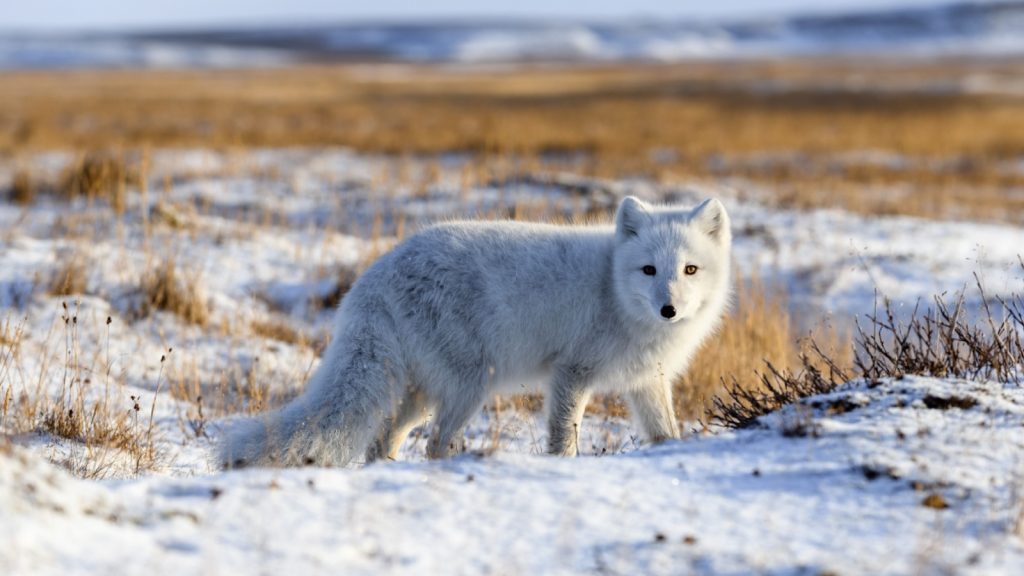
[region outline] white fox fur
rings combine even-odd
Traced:
[[[454,222],[431,227],[407,239],[371,266],[346,295],[337,314],[333,338],[305,392],[282,409],[242,422],[228,431],[221,445],[220,462],[225,466],[343,465],[357,459],[393,458],[410,430],[430,418],[433,424],[427,455],[443,458],[460,448],[462,428],[493,394],[539,390],[546,392],[550,453],[576,455],[578,430],[587,400],[593,391],[624,392],[637,424],[652,442],[680,435],[672,407],[671,385],[705,337],[715,329],[729,301],[731,233],[724,205],[711,198],[695,208],[655,207],[629,196],[620,203],[614,226],[562,226],[508,222]]]

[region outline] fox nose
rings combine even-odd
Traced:
[[[673,318],[676,314],[676,310],[674,306],[670,305],[665,305],[661,308],[660,313],[664,318],[669,319]]]

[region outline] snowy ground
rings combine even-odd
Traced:
[[[811,407],[794,407],[768,419],[762,429],[692,437],[654,449],[644,448],[626,422],[589,417],[584,427],[584,458],[563,461],[542,456],[544,425],[511,411],[482,413],[471,425],[468,447],[479,455],[438,463],[423,462],[423,437],[407,443],[401,462],[350,470],[215,472],[206,459],[234,399],[265,387],[272,397],[286,397],[298,390],[313,367],[331,315],[321,304],[349,276],[401,235],[440,218],[519,214],[538,219],[607,211],[624,192],[655,200],[694,202],[707,194],[722,197],[734,221],[737,268],[786,288],[795,304],[840,324],[872,309],[876,293],[903,303],[959,290],[981,275],[990,298],[1021,290],[1024,230],[1008,226],[776,210],[711,181],[661,187],[642,181],[593,182],[562,175],[528,181],[496,177],[478,185],[458,156],[434,163],[361,156],[342,150],[271,150],[234,154],[173,150],[154,154],[148,194],[130,195],[125,216],[117,220],[103,203],[71,205],[43,196],[29,210],[0,202],[0,320],[25,333],[15,353],[0,362],[0,402],[77,387],[88,399],[112,398],[114,410],[131,411],[137,397],[143,408],[135,426],[146,426],[152,404],[159,461],[141,477],[117,454],[98,471],[88,448],[51,435],[19,432],[0,452],[0,534],[11,544],[0,550],[0,573],[282,572],[519,573],[883,573],[932,572],[1019,573],[1024,567],[1020,529],[1024,395],[1018,387],[910,379],[870,389],[856,383]],[[134,321],[140,277],[169,258],[196,284],[211,313],[205,329],[163,311]],[[70,259],[84,264],[85,294],[59,298],[45,290],[57,270]],[[256,321],[277,321],[306,336],[309,343],[281,341],[251,329]],[[924,404],[927,395],[974,398],[975,407],[940,410]],[[58,171],[69,157],[56,154],[30,158],[35,171]],[[109,478],[100,482],[74,479],[45,458],[82,473]],[[950,507],[941,511],[921,505],[933,493]],[[0,162],[0,190],[17,167]],[[0,421],[0,432],[11,433],[12,421]],[[63,301],[76,321],[65,324]],[[206,398],[202,417],[195,402]]]
[[[249,471],[184,478],[154,477],[98,484],[74,479],[22,451],[6,449],[0,459],[0,530],[6,545],[0,561],[4,574],[161,573],[530,574],[542,573],[677,574],[684,573],[881,574],[932,573],[1018,574],[1024,566],[1024,547],[1021,543],[1024,424],[1024,393],[1019,388],[911,378],[871,388],[856,384],[773,415],[762,428],[686,439],[624,455],[570,460],[523,454],[469,455],[443,462],[378,464],[358,470]],[[937,398],[976,401],[972,408],[928,408]]]

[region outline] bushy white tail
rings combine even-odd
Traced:
[[[309,383],[306,392],[282,408],[241,421],[230,428],[220,442],[219,463],[224,468],[301,466],[305,465],[342,466],[364,454],[380,428],[385,415],[391,409],[394,392],[394,375],[389,373],[386,360],[377,355],[379,347],[364,341],[354,343],[343,337],[335,339],[326,351],[323,362]]]

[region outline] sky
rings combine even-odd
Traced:
[[[600,20],[627,18],[739,18],[752,15],[812,10],[817,12],[853,8],[869,9],[897,5],[930,5],[943,3],[938,0],[720,0],[713,1],[671,0],[437,0],[433,1],[395,0],[289,0],[177,0],[173,2],[149,2],[142,0],[1,0],[4,5],[0,12],[0,29],[75,30],[212,26],[230,24],[254,24],[340,22],[356,20],[419,21],[430,19],[519,17]]]

